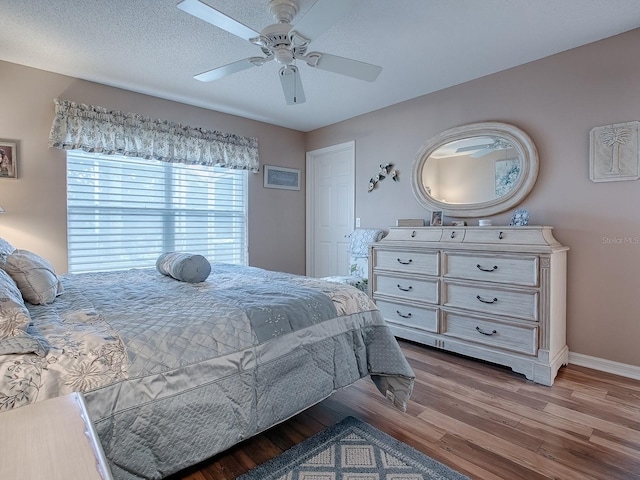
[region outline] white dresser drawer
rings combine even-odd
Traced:
[[[407,241],[430,242],[439,242],[442,236],[442,228],[434,227],[419,227],[415,228],[407,227],[393,227],[389,229],[389,234],[384,238],[388,241]]]
[[[448,277],[527,286],[538,286],[539,279],[538,277],[539,265],[538,256],[483,255],[474,253],[450,252],[443,252],[443,276]]]
[[[463,242],[466,233],[466,229],[462,228],[450,227],[452,228],[443,228],[442,237],[440,241],[450,243],[458,243]]]
[[[509,290],[478,285],[449,283],[445,281],[443,291],[443,301],[445,306],[462,308],[493,315],[511,316],[520,319],[538,321],[538,292],[525,290]]]
[[[373,261],[374,269],[380,269],[389,270],[402,273],[414,273],[435,276],[439,274],[439,255],[438,250],[417,252],[409,249],[395,250],[386,250],[378,248],[374,250]]]
[[[399,324],[431,332],[437,333],[438,329],[438,312],[436,307],[417,307],[409,304],[401,303],[397,303],[385,300],[376,300],[376,304],[381,312],[385,320],[389,323]]]
[[[520,326],[467,316],[451,312],[443,311],[442,335],[453,337],[507,350],[533,355],[537,355],[537,340],[538,328],[534,324],[530,326],[526,325]]]
[[[473,243],[499,245],[501,244],[520,245],[546,245],[546,241],[544,237],[544,232],[537,228],[517,227],[479,227],[481,228],[468,229],[464,239],[464,243]]]
[[[373,295],[380,294],[416,301],[434,303],[438,303],[438,286],[439,284],[437,279],[420,279],[407,276],[397,276],[386,274],[374,273],[373,286]]]

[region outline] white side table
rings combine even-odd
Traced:
[[[112,480],[112,476],[106,461],[104,453],[86,409],[85,403],[81,394],[73,393],[68,395],[47,400],[0,413],[0,479],[59,480]]]

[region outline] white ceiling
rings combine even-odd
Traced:
[[[383,66],[383,70],[376,82],[370,83],[300,65],[300,72],[307,100],[305,104],[286,106],[278,76],[279,66],[274,61],[207,84],[192,79],[195,74],[261,53],[259,47],[176,9],[177,0],[0,0],[0,60],[16,63],[304,131],[308,131],[623,32],[640,26],[640,0],[359,0],[348,15],[311,43],[310,50],[325,52]],[[210,5],[258,31],[273,22],[266,0],[203,0]],[[300,10],[293,25],[316,0],[299,0]]]

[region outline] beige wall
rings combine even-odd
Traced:
[[[0,204],[7,212],[0,217],[0,235],[19,248],[31,250],[50,260],[59,272],[65,272],[67,267],[66,238],[66,185],[65,152],[47,147],[49,131],[54,114],[54,97],[86,103],[204,128],[258,138],[261,165],[269,164],[303,169],[304,176],[304,133],[213,111],[199,108],[0,61],[0,138],[19,140],[18,180],[0,179]],[[299,191],[281,190],[263,188],[263,174],[249,174],[249,261],[251,265],[303,274],[305,270],[305,186]]]
[[[413,197],[409,180],[414,156],[426,140],[448,128],[472,122],[497,121],[512,123],[528,132],[538,147],[541,162],[538,183],[521,205],[531,211],[531,224],[554,225],[557,239],[571,248],[568,259],[568,343],[571,351],[640,367],[640,293],[640,181],[594,183],[589,180],[589,132],[592,127],[640,119],[640,29],[448,89],[311,132],[307,136],[306,150],[311,150],[351,140],[356,141],[356,213],[363,227],[383,227],[395,224],[397,218],[426,218],[428,214]],[[400,183],[384,181],[371,193],[367,193],[367,181],[377,170],[378,164],[392,161],[400,174]],[[507,224],[512,211],[493,217],[494,224]]]

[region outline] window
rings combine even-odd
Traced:
[[[116,156],[107,156],[71,150],[67,155],[67,197],[69,273],[153,267],[158,256],[163,252],[176,251],[202,254],[211,261],[247,265],[247,171],[224,168],[186,165]]]

